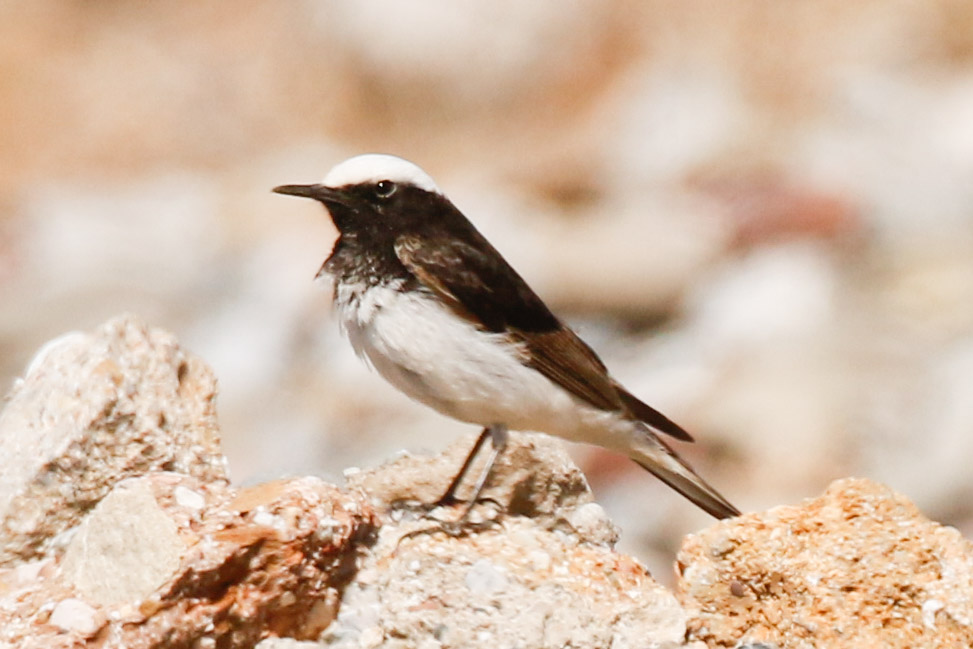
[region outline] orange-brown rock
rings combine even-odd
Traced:
[[[946,648],[973,646],[973,546],[954,529],[928,520],[906,498],[881,485],[857,478],[834,482],[824,495],[798,506],[786,506],[726,521],[687,538],[678,557],[678,595],[691,613],[690,637],[705,641],[709,647],[732,647],[748,643],[770,643],[794,649],[819,649],[865,647]]]

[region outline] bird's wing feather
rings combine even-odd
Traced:
[[[594,352],[575,333],[566,327],[551,332],[539,333],[512,332],[514,338],[524,342],[529,355],[526,364],[538,370],[549,379],[574,395],[601,409],[610,411],[623,410],[623,404],[604,365]]]
[[[680,426],[660,412],[637,398],[616,382],[614,386],[623,404],[634,417],[649,425],[653,429],[666,434],[682,441],[693,442],[694,438]]]
[[[521,343],[524,350],[523,362],[575,396],[600,409],[626,412],[658,431],[684,441],[692,441],[692,437],[678,425],[632,395],[610,377],[604,364],[593,350],[554,316],[543,302],[487,241],[476,233],[470,243],[447,237],[432,239],[403,235],[396,240],[395,251],[398,258],[420,283],[439,297],[458,315],[487,331],[506,334],[513,341]]]
[[[505,333],[513,329],[532,332],[554,331],[562,326],[542,301],[481,235],[471,239],[471,243],[447,237],[433,239],[404,234],[395,241],[394,250],[401,263],[427,288],[435,293],[461,315],[472,320],[481,329],[495,333]]]
[[[459,315],[472,321],[484,330],[508,335],[512,341],[522,343],[524,364],[536,369],[553,382],[595,407],[607,410],[624,410],[623,403],[601,360],[581,339],[558,321],[540,299],[494,249],[484,249],[453,239],[428,241],[415,237],[405,236],[396,241],[395,250],[400,261],[426,287],[437,295]]]

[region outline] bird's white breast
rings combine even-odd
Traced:
[[[581,405],[576,399],[535,370],[521,363],[519,347],[502,335],[482,332],[430,295],[416,292],[402,292],[396,284],[366,287],[344,284],[337,286],[335,301],[341,321],[356,352],[367,360],[387,380],[409,396],[454,418],[482,425],[501,423],[520,430],[537,430],[580,441],[587,437],[585,421],[593,416],[600,420],[609,415]]]

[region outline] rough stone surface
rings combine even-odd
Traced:
[[[298,649],[566,647],[581,649],[748,647],[757,648],[973,647],[973,547],[956,531],[927,520],[906,498],[864,480],[838,481],[821,498],[719,523],[686,541],[679,556],[679,591],[675,595],[655,582],[640,562],[613,549],[619,534],[558,442],[542,436],[514,433],[484,495],[463,527],[454,524],[465,505],[434,506],[475,441],[471,435],[436,457],[404,456],[375,469],[350,471],[344,490],[313,478],[287,479],[238,490],[226,482],[212,407],[215,383],[203,364],[185,356],[170,337],[124,317],[105,326],[97,336],[73,334],[40,353],[3,416],[1,444],[32,470],[10,464],[4,545],[13,558],[0,568],[0,649],[208,649]],[[27,449],[61,459],[40,470]],[[181,469],[138,474],[146,462]],[[11,433],[13,429],[38,438],[33,448]],[[71,480],[77,480],[87,500],[71,496]],[[470,473],[467,489],[482,468],[483,457]],[[59,502],[72,509],[67,515],[50,510]]]
[[[338,618],[322,638],[332,646],[344,648],[391,647],[398,649],[425,647],[640,647],[682,644],[686,629],[686,615],[672,593],[657,584],[637,560],[614,551],[609,545],[618,532],[592,500],[582,476],[557,443],[537,436],[518,435],[511,439],[511,452],[496,475],[488,496],[515,510],[530,512],[532,517],[503,513],[466,536],[449,535],[435,522],[407,510],[387,510],[377,542],[366,552],[358,573],[344,595]],[[418,494],[428,501],[439,497],[470,445],[462,442],[440,457],[426,459],[406,457],[355,477],[355,483],[395,501],[414,476],[423,476]],[[462,506],[438,509],[434,515],[453,521]]]
[[[321,632],[335,618],[339,593],[353,573],[359,542],[372,531],[371,511],[367,503],[317,479],[303,478],[269,483],[241,491],[230,489],[221,480],[206,485],[190,477],[172,473],[156,473],[121,483],[94,513],[74,542],[87,545],[73,561],[107,569],[113,559],[119,563],[119,573],[99,582],[81,570],[62,570],[54,558],[0,571],[0,647],[37,648],[59,647],[142,648],[251,647],[270,634],[309,639]],[[157,580],[147,595],[102,606],[95,602],[113,581],[119,592],[136,593],[148,587],[144,571],[131,568],[135,560],[163,566],[174,548],[154,543],[116,544],[119,535],[106,524],[127,506],[148,500],[154,501],[143,509],[127,508],[128,529],[151,532],[161,511],[176,529],[175,547],[181,549],[178,565],[166,574],[150,570]],[[109,542],[95,537],[105,533]],[[162,557],[146,556],[154,550]]]
[[[798,506],[788,506],[723,522],[686,539],[678,558],[680,598],[692,613],[689,637],[704,640],[709,647],[732,647],[749,643],[794,648],[903,647],[973,647],[973,546],[954,529],[928,520],[904,497],[883,486],[864,480],[851,479],[834,482],[824,495]]]
[[[592,502],[593,498],[584,475],[570,459],[563,444],[545,435],[511,432],[507,446],[495,465],[481,498],[495,501],[508,514],[547,519],[572,512],[581,505]],[[382,509],[408,504],[430,504],[442,496],[451,480],[458,471],[478,435],[467,435],[450,446],[444,453],[433,456],[404,454],[395,460],[376,468],[354,472],[347,476],[347,486],[360,488],[368,494],[377,508]],[[462,499],[467,497],[486,462],[489,446],[487,442],[468,473],[457,498]]]
[[[212,372],[200,360],[183,350],[171,334],[150,328],[133,316],[122,316],[109,321],[92,334],[71,333],[49,342],[35,357],[23,378],[17,381],[0,416],[0,556],[0,565],[42,556],[55,542],[58,535],[73,527],[121,479],[155,470],[173,470],[208,481],[226,480],[225,461],[220,448],[215,408],[216,382]]]
[[[178,569],[181,556],[186,548],[176,524],[157,502],[148,481],[135,478],[120,482],[95,508],[85,519],[67,547],[62,566],[63,576],[86,601],[100,606],[142,601]]]
[[[316,642],[295,640],[290,638],[271,637],[264,640],[256,645],[256,649],[324,649],[327,645]]]
[[[434,532],[403,538],[406,533],[427,529],[428,521],[383,527],[379,542],[366,557],[356,579],[345,593],[337,621],[323,637],[333,647],[350,648],[383,646],[400,649],[429,646],[456,647],[642,647],[681,642],[686,632],[686,615],[672,593],[657,584],[638,561],[565,533],[541,529],[529,519],[514,517],[492,529],[461,539]]]

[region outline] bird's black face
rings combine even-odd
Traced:
[[[433,229],[455,210],[447,199],[438,193],[430,192],[407,183],[401,183],[390,180],[379,181],[334,187],[323,185],[286,185],[273,189],[277,193],[311,198],[320,202],[327,208],[335,225],[341,234],[370,241],[374,244],[391,243],[397,235]]]
[[[402,230],[402,214],[409,212],[404,208],[403,199],[406,195],[419,191],[412,187],[405,186],[389,180],[378,181],[346,186],[325,191],[325,198],[319,199],[326,205],[336,225],[343,234],[358,233],[373,231],[383,231]]]
[[[388,203],[397,192],[398,186],[392,181],[383,180],[377,182],[335,187],[320,184],[304,185],[287,185],[276,187],[273,191],[277,193],[309,198],[319,201],[327,208],[336,225],[342,233],[355,230],[367,222],[374,222],[377,216],[382,216],[387,210]]]
[[[415,281],[399,258],[395,247],[405,238],[436,242],[480,240],[481,236],[472,225],[418,168],[409,167],[405,170],[418,177],[419,183],[391,175],[372,173],[368,179],[307,185],[285,185],[273,189],[277,193],[315,199],[326,207],[340,235],[322,270],[345,281],[370,283],[391,278]]]

